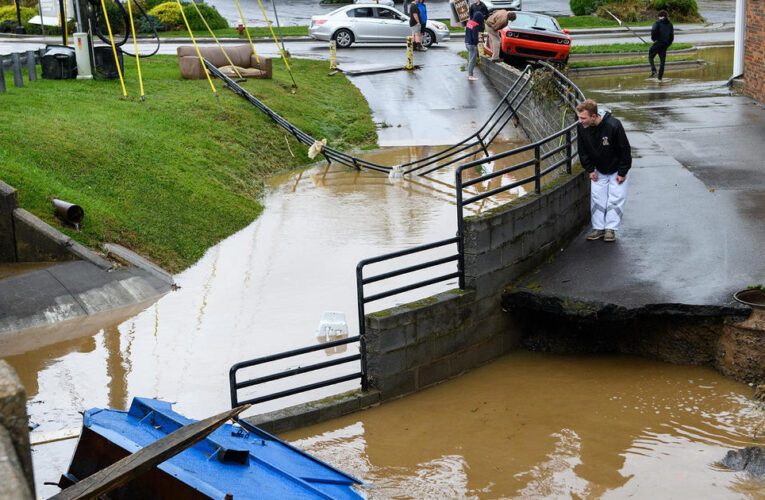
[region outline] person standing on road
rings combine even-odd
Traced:
[[[490,60],[495,61],[499,60],[501,48],[501,41],[499,31],[507,26],[509,22],[515,21],[516,17],[515,12],[500,9],[493,12],[486,21],[486,28],[487,34],[491,42],[490,46],[492,54]]]
[[[409,22],[411,29],[413,41],[413,46],[414,50],[422,51],[426,49],[422,45],[422,22],[421,13],[419,7],[419,0],[414,0],[409,4],[408,13],[410,20]]]
[[[427,8],[425,4],[425,0],[420,0],[418,5],[420,12],[421,28],[420,41],[421,45],[421,49],[426,50],[428,49],[422,45],[423,38],[426,29],[427,17]]]
[[[473,81],[477,80],[473,73],[478,55],[478,48],[480,27],[483,23],[483,15],[481,11],[477,10],[472,16],[470,21],[466,24],[465,37],[465,42],[469,57],[467,69],[468,75],[468,80]]]
[[[649,50],[649,59],[651,70],[651,78],[657,76],[654,60],[657,54],[659,56],[660,64],[658,75],[658,80],[661,81],[663,77],[667,49],[673,43],[674,37],[674,31],[672,23],[668,19],[666,10],[660,10],[658,13],[658,20],[653,24],[651,32],[651,38],[653,43]]]
[[[598,111],[598,105],[594,100],[588,99],[576,106],[578,118],[577,133],[578,153],[582,166],[589,174],[591,181],[591,215],[592,229],[587,236],[587,240],[597,240],[602,238],[608,242],[613,242],[622,218],[628,186],[628,173],[632,162],[630,145],[621,122],[607,110],[603,110],[601,115]]]
[[[483,32],[485,29],[484,21],[489,17],[489,12],[487,6],[480,0],[473,0],[473,3],[470,4],[469,11],[469,16],[470,20],[473,20],[474,14],[479,11],[482,15],[482,19],[480,23],[479,32]]]

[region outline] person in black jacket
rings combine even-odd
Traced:
[[[657,54],[660,59],[660,65],[658,74],[658,80],[661,81],[663,77],[666,55],[667,50],[674,40],[674,31],[672,23],[668,20],[666,10],[660,10],[658,13],[658,20],[653,24],[651,32],[651,38],[653,43],[649,50],[649,59],[651,70],[651,78],[657,76],[654,60]]]
[[[577,133],[578,153],[582,166],[589,174],[591,181],[591,215],[592,229],[587,236],[588,241],[602,238],[609,243],[615,241],[615,234],[620,224],[626,199],[628,174],[632,162],[630,145],[621,122],[605,109],[599,114],[597,102],[587,99],[576,107],[578,118]]]
[[[469,14],[470,20],[474,20],[474,14],[479,11],[482,15],[482,18],[479,24],[479,32],[483,32],[485,30],[484,21],[489,15],[489,11],[486,5],[480,0],[473,0],[469,8]]]

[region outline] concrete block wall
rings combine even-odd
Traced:
[[[0,262],[16,262],[16,255],[13,220],[13,211],[18,207],[16,189],[0,181]]]
[[[765,103],[765,4],[760,0],[746,1],[746,21],[744,67],[744,77],[743,94]]]
[[[24,389],[14,370],[4,361],[0,359],[0,500],[8,499],[23,500],[34,498],[34,484],[26,407],[26,397]]]
[[[390,399],[417,391],[453,377],[500,356],[517,345],[519,341],[510,317],[494,306],[494,301],[481,301],[474,290],[452,290],[415,302],[366,316],[366,332],[367,366],[370,387],[378,391],[382,400]]]

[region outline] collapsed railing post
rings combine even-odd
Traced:
[[[4,56],[0,55],[0,92],[5,93],[6,91],[5,79],[4,64],[5,66]]]
[[[459,289],[466,289],[465,280],[464,249],[464,232],[462,184],[462,165],[456,169],[455,179],[456,191],[457,223],[458,256]]]

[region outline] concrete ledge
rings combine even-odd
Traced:
[[[0,262],[17,262],[14,234],[13,211],[18,207],[17,196],[17,191],[12,187],[0,181]]]
[[[377,405],[381,400],[380,392],[373,390],[366,392],[358,390],[316,401],[290,407],[285,409],[245,418],[247,422],[257,426],[269,433],[276,434],[305,426],[319,423]]]
[[[18,377],[9,364],[0,359],[0,498],[27,498],[31,496],[29,492],[34,492],[34,483],[26,408],[26,395],[23,387]],[[20,493],[21,497],[13,496]],[[1,458],[6,457],[7,461]]]
[[[587,68],[569,68],[568,73],[573,76],[581,76],[607,74],[624,74],[645,72],[650,73],[650,64],[646,63],[615,66],[603,66]],[[669,70],[698,69],[707,63],[703,60],[697,60],[693,61],[677,61],[665,63],[665,72]]]
[[[93,252],[30,213],[23,209],[18,208],[13,211],[17,259],[20,262],[61,261],[82,259],[102,269],[107,270],[113,268],[110,263]]]
[[[105,244],[104,249],[108,256],[116,258],[125,263],[146,271],[170,284],[174,284],[174,279],[172,275],[160,267],[130,250],[120,245],[114,244]]]

